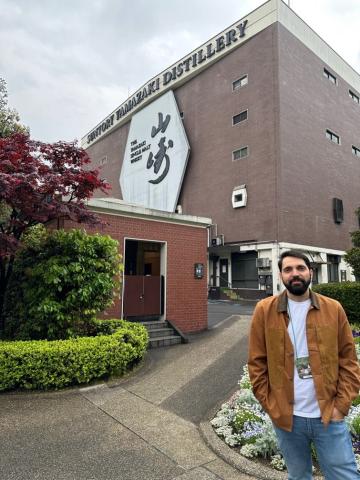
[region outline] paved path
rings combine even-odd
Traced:
[[[218,327],[199,335],[193,336],[189,344],[150,351],[143,368],[126,380],[60,392],[36,394],[0,394],[0,479],[5,480],[172,480],[246,480],[250,479],[221,460],[206,446],[199,433],[198,424],[214,406],[226,398],[236,389],[242,366],[246,360],[246,338],[250,317],[233,315],[226,321],[218,322]]]

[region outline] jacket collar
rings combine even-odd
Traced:
[[[287,307],[288,301],[287,292],[285,289],[278,297],[278,304],[277,308],[278,312],[287,312]],[[310,289],[309,294],[310,292],[310,296],[311,306],[317,309],[320,309],[320,307],[317,294],[315,293]]]

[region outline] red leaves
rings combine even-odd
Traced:
[[[77,222],[98,223],[96,216],[87,210],[83,201],[90,198],[97,189],[105,191],[110,188],[104,180],[100,179],[98,170],[85,169],[91,160],[83,149],[77,147],[75,143],[58,142],[53,144],[48,144],[33,140],[27,135],[18,133],[6,138],[0,139],[0,203],[6,206],[7,215],[2,215],[0,207],[0,256],[12,255],[24,230],[35,223],[46,223],[59,218],[68,218]]]

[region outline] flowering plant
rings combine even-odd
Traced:
[[[271,419],[263,409],[253,394],[247,364],[243,368],[243,373],[238,383],[240,388],[227,402],[223,404],[211,423],[218,435],[224,439],[225,443],[232,447],[239,447],[242,455],[250,459],[257,457],[266,458],[270,459],[270,465],[277,470],[284,470],[286,467],[278,445],[276,434]],[[347,417],[345,419],[351,434],[353,447],[357,464],[360,472],[360,396],[355,399]],[[359,361],[360,359],[360,343],[356,343],[356,350]]]

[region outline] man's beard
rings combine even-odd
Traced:
[[[307,290],[311,282],[311,278],[307,279],[309,280],[304,280],[300,278],[296,277],[289,282],[288,283],[284,283],[284,285],[288,291],[292,294],[296,296],[302,296]],[[294,285],[293,282],[296,282],[301,282],[299,283]]]

